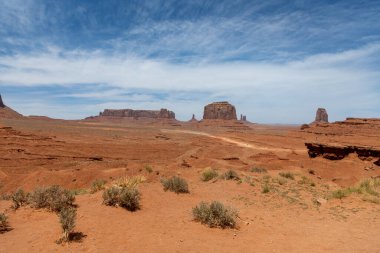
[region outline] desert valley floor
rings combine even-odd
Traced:
[[[354,152],[339,160],[326,159],[321,156],[310,158],[305,143],[325,143],[337,145],[359,145],[378,149],[380,142],[380,123],[375,120],[370,124],[352,120],[345,124],[335,124],[315,125],[300,131],[300,126],[264,125],[236,121],[224,122],[209,121],[197,122],[126,120],[103,121],[99,120],[67,121],[36,117],[0,119],[0,194],[9,194],[20,188],[31,191],[40,186],[59,185],[78,192],[75,202],[77,206],[77,223],[74,231],[84,234],[81,241],[60,245],[55,242],[62,234],[56,214],[42,209],[33,209],[28,206],[13,210],[11,200],[0,200],[0,211],[8,215],[11,230],[0,234],[0,252],[374,252],[380,252],[380,205],[375,195],[371,200],[362,194],[354,193],[342,199],[331,197],[334,191],[357,185],[363,180],[380,177],[380,168],[373,158],[361,158]],[[102,191],[91,194],[89,190],[93,181],[102,178],[110,184],[117,178],[139,176],[144,179],[138,187],[141,192],[141,208],[133,213],[121,208],[102,205]],[[200,202],[217,200],[239,211],[238,227],[234,229],[210,228],[193,220],[191,209]],[[163,191],[160,179],[178,175],[188,180],[190,194],[178,194]],[[231,168],[239,174],[240,180],[224,180],[220,178],[206,182],[201,180],[201,173],[208,168],[214,168],[220,175]],[[295,178],[280,177],[280,172],[290,172]],[[263,191],[264,184],[268,189],[268,193]]]

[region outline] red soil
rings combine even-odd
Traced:
[[[29,191],[39,186],[58,184],[71,189],[88,188],[95,179],[104,179],[111,181],[121,176],[144,175],[148,180],[139,186],[142,196],[141,210],[132,213],[122,209],[102,205],[101,192],[77,196],[78,211],[76,231],[86,235],[81,242],[59,245],[55,243],[61,233],[57,215],[46,211],[23,207],[15,211],[11,210],[11,201],[0,201],[0,210],[8,215],[12,230],[0,235],[0,252],[213,252],[379,252],[380,242],[375,235],[379,232],[380,205],[363,201],[356,195],[340,200],[330,200],[320,206],[315,203],[316,199],[326,196],[330,190],[356,183],[365,178],[380,175],[379,167],[364,161],[353,155],[338,161],[332,161],[321,158],[309,159],[304,143],[321,136],[315,130],[299,131],[297,127],[230,123],[219,126],[220,122],[189,123],[138,121],[104,122],[85,122],[33,119],[2,119],[0,125],[13,127],[0,129],[0,193],[10,193],[21,187]],[[192,220],[191,209],[201,201],[218,200],[239,210],[238,229],[227,229],[209,228]],[[200,181],[200,173],[207,167],[212,167],[222,173],[228,169],[235,169],[242,178],[249,177],[253,180],[254,185],[229,181],[204,182]],[[276,190],[266,194],[262,194],[263,174],[249,172],[252,167],[266,168],[271,178],[278,178],[278,172],[285,171],[296,173],[296,180],[287,180],[287,184],[276,186]],[[159,179],[177,174],[187,179],[191,193],[179,195],[162,190]],[[355,134],[348,137],[323,135],[324,140],[359,142],[364,136]],[[316,187],[307,187],[297,183],[303,175],[315,182]],[[144,169],[149,164],[153,169],[152,174]],[[372,133],[376,139],[379,133]],[[309,174],[310,169],[314,171],[314,175]]]

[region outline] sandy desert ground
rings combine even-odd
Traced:
[[[375,146],[380,143],[380,134],[378,126],[339,125],[315,126],[301,131],[299,126],[265,125],[243,123],[238,121],[189,123],[173,121],[125,120],[115,121],[66,121],[35,117],[31,118],[0,118],[0,194],[9,194],[21,187],[30,192],[37,187],[57,184],[72,190],[82,189],[76,199],[78,216],[75,231],[84,235],[81,241],[60,245],[55,242],[62,234],[56,213],[34,208],[26,206],[13,211],[10,200],[0,200],[0,211],[8,216],[11,230],[0,234],[0,252],[375,252],[380,252],[380,204],[363,200],[362,194],[353,194],[341,199],[331,198],[333,191],[356,185],[363,180],[380,176],[380,167],[370,159],[361,159],[354,153],[341,160],[330,160],[322,157],[310,158],[304,142],[321,142]],[[97,179],[105,179],[109,184],[115,179],[142,175],[147,180],[138,186],[141,193],[141,210],[130,212],[122,208],[102,205],[102,192],[89,193],[92,182]],[[191,209],[200,202],[217,200],[239,211],[238,227],[234,229],[210,228],[193,220]],[[188,181],[190,194],[177,194],[163,190],[160,180],[177,174]],[[221,174],[232,168],[240,175],[241,181],[231,181],[220,179],[204,182],[200,179],[202,171],[209,167],[213,168]],[[291,172],[295,178],[291,179],[279,176],[279,172]],[[269,192],[263,193],[264,184],[270,188]],[[261,173],[251,169],[259,168],[267,170]]]

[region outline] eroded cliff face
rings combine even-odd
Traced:
[[[204,107],[204,112],[203,119],[212,119],[231,120],[237,120],[236,111],[235,107],[227,102],[215,102],[210,104],[209,104]]]
[[[376,165],[380,166],[380,119],[347,118],[345,121],[340,121],[328,124],[313,124],[303,129],[304,132],[310,134],[311,138],[305,144],[308,150],[308,153],[311,158],[320,157],[332,160],[340,160],[345,158],[351,154],[356,154],[361,160],[370,161]]]
[[[106,109],[98,115],[101,117],[121,117],[138,118],[142,118],[163,119],[175,119],[175,113],[166,109],[156,110],[142,110],[122,109],[118,110],[110,109]]]

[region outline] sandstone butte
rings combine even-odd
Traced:
[[[327,109],[322,108],[318,108],[316,114],[315,120],[314,122],[328,123],[329,122],[328,119],[328,114],[326,110]]]
[[[227,102],[223,101],[224,102],[216,102],[209,104],[204,107],[204,112],[203,119],[207,120],[208,119],[232,120],[237,120],[236,110],[234,106]]]

